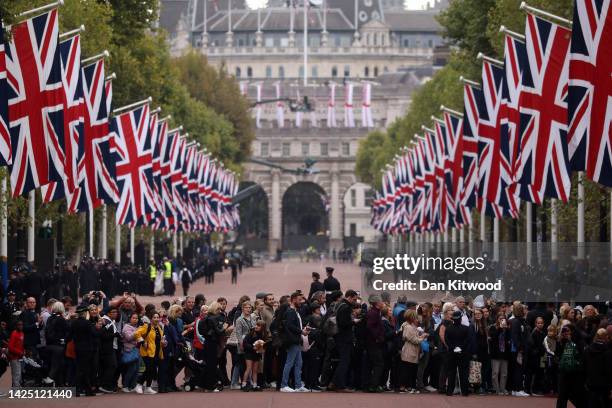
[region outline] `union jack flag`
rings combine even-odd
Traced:
[[[463,166],[463,186],[461,194],[461,201],[464,206],[471,209],[478,207],[478,183],[479,179],[478,160],[478,140],[477,135],[479,118],[478,107],[479,103],[477,102],[483,98],[482,89],[469,84],[464,84],[464,107],[463,130],[463,152],[462,156]]]
[[[523,72],[519,102],[519,109],[521,113],[521,127],[520,158],[517,174],[521,198],[540,204],[545,196],[559,199],[565,202],[569,199],[571,181],[570,180],[567,142],[568,114],[567,108],[568,88],[568,72],[570,36],[570,30],[528,13],[526,27],[526,50],[528,62]]]
[[[500,110],[504,77],[504,69],[486,60],[483,62],[482,79],[482,98],[475,100],[478,110],[478,159],[479,179],[478,194],[481,199],[480,208],[487,214],[498,218],[506,214],[516,216],[518,212],[518,206],[515,197],[509,195],[506,187],[512,183],[511,164],[507,156],[507,152],[502,151],[501,134],[501,119]]]
[[[6,66],[5,57],[5,50],[4,27],[0,21],[0,95],[2,95],[0,98],[0,166],[5,166],[12,163],[11,141],[9,127],[8,102],[9,89],[8,87]]]
[[[612,70],[612,15],[610,0],[575,0],[569,69],[569,156],[573,170],[586,171],[586,177],[607,187],[612,187],[612,78],[610,74]]]
[[[166,137],[160,138],[160,170],[161,192],[163,204],[163,213],[161,228],[166,229],[176,228],[176,224],[178,216],[176,206],[178,203],[174,200],[172,184],[172,161],[173,153],[178,146],[179,138],[179,131],[175,129],[167,132]]]
[[[461,197],[463,186],[463,170],[462,166],[463,152],[463,118],[454,115],[448,112],[444,112],[444,120],[446,132],[446,140],[447,154],[444,168],[445,172],[446,189],[449,197],[449,203],[452,203],[452,208],[448,208],[451,216],[450,221],[450,226],[460,226],[469,223],[469,211],[462,208]]]
[[[79,147],[79,159],[78,168],[79,186],[75,191],[69,207],[72,211],[91,211],[104,203],[109,204],[118,202],[118,188],[116,183],[114,158],[111,152],[114,136],[110,134],[108,119],[108,108],[110,104],[105,91],[104,80],[104,61],[101,59],[82,68],[82,75],[85,110],[84,130]]]
[[[12,38],[5,53],[8,88],[10,131],[13,163],[10,170],[13,196],[25,195],[32,190],[53,181],[63,181],[64,122],[63,111],[65,98],[58,46],[58,13],[55,9],[12,26]]]
[[[149,133],[149,105],[145,105],[112,118],[111,123],[111,131],[114,135],[114,147],[117,159],[116,164],[116,176],[120,194],[116,219],[118,224],[133,225],[146,216],[155,213],[154,197],[151,186],[153,178],[152,171],[152,148]]]
[[[453,226],[450,220],[454,219],[454,203],[453,198],[447,184],[447,174],[450,179],[450,167],[447,172],[446,166],[448,150],[446,145],[448,139],[447,130],[444,122],[437,119],[434,122],[434,134],[436,141],[436,173],[437,205],[435,209],[436,217],[436,224],[434,229],[444,232],[449,226]]]
[[[66,95],[64,109],[64,170],[65,178],[63,182],[53,182],[41,187],[43,202],[48,202],[66,197],[69,203],[78,181],[78,164],[79,144],[83,133],[84,113],[85,109],[84,105],[80,63],[81,55],[80,36],[76,35],[59,43],[59,50],[61,62],[63,84]]]
[[[168,128],[166,120],[158,120],[158,113],[151,115],[150,124],[150,130],[152,147],[152,164],[153,182],[152,187],[155,200],[156,215],[154,219],[156,228],[160,226],[161,219],[164,213],[164,208],[162,192],[161,171],[162,149],[165,144]]]

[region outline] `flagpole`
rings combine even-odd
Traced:
[[[8,286],[8,266],[7,262],[8,250],[8,242],[7,203],[7,174],[3,174],[1,184],[1,194],[0,201],[1,199],[0,218],[0,270],[3,292],[5,293]]]
[[[550,200],[551,214],[551,258],[554,262],[558,257],[557,250],[558,235],[557,224],[558,223],[557,216],[557,205],[556,207],[557,200],[553,198]]]
[[[135,247],[134,243],[135,239],[134,234],[135,227],[130,227],[129,230],[130,234],[129,239],[130,237],[130,260],[132,264],[132,266],[135,262],[135,256],[134,251]]]
[[[584,187],[584,172],[578,172],[578,187],[577,191],[578,195],[577,216],[578,220],[577,231],[577,240],[578,248],[577,259],[580,260],[584,259],[584,252],[585,232],[584,221],[585,213],[584,200],[585,196]]]
[[[129,104],[124,106],[113,110],[112,113],[113,115],[117,115],[117,114],[127,110],[129,110],[152,102],[152,97],[149,97],[145,99],[131,104]]]
[[[121,225],[117,223],[115,225],[115,252],[114,259],[116,264],[119,265],[121,262]]]
[[[105,203],[102,207],[102,215],[101,238],[101,249],[100,258],[103,259],[107,259],[107,207]]]
[[[177,237],[178,232],[174,232],[172,239],[173,241],[173,252],[172,250],[173,255],[173,259],[175,259],[177,258],[178,250],[177,246],[178,242]]]
[[[100,59],[104,58],[108,58],[110,54],[109,54],[108,50],[104,50],[102,53],[86,58],[81,60],[81,65],[84,66],[89,63],[91,63]]]
[[[94,254],[94,230],[93,232],[94,226],[94,210],[90,209],[87,214],[88,214],[88,220],[87,218],[88,226],[88,255],[93,258]]]
[[[33,263],[35,259],[35,194],[36,190],[32,190],[29,192],[28,209],[28,214],[29,218],[28,227],[28,238],[27,255],[27,259],[28,263]]]
[[[525,241],[527,245],[526,249],[527,265],[531,265],[531,259],[532,255],[531,250],[532,250],[531,246],[533,233],[533,208],[531,202],[525,202],[526,214],[526,241]]]
[[[541,16],[553,19],[570,26],[574,25],[572,21],[537,8],[528,5],[523,1],[518,8],[521,10],[525,10],[531,13],[540,15]]]
[[[155,231],[152,230],[151,232],[150,243],[150,252],[149,259],[155,259]]]
[[[20,17],[24,17],[41,12],[56,8],[63,5],[64,4],[64,0],[57,0],[57,1],[46,5],[22,12],[17,15]]]
[[[62,39],[70,37],[80,33],[81,32],[85,31],[85,27],[86,26],[82,25],[81,26],[73,30],[72,30],[59,34],[59,38]]]

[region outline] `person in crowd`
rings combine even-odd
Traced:
[[[189,288],[193,279],[192,278],[192,274],[188,267],[187,268],[187,264],[184,264],[180,271],[178,278],[181,283],[183,291],[183,296],[187,296],[189,291]]]
[[[473,320],[470,326],[470,336],[471,338],[470,351],[474,360],[481,363],[481,384],[473,384],[476,392],[484,395],[491,386],[484,377],[485,368],[490,366],[489,350],[488,345],[488,335],[487,328],[482,309],[476,308],[473,312]]]
[[[488,329],[489,348],[492,368],[492,386],[497,395],[507,395],[506,386],[508,370],[508,363],[510,355],[510,333],[506,317],[503,313],[498,313],[495,324],[490,326]]]
[[[213,302],[208,309],[208,315],[204,320],[200,320],[198,325],[204,327],[198,327],[199,332],[204,336],[204,360],[206,364],[210,369],[206,370],[205,381],[205,390],[210,391],[219,391],[223,388],[218,386],[220,379],[218,371],[218,356],[221,340],[224,335],[228,325],[225,321],[225,317],[221,312],[219,302]]]
[[[243,376],[241,388],[244,391],[262,391],[262,388],[258,384],[258,370],[262,357],[267,339],[266,332],[266,326],[264,320],[258,320],[253,328],[251,328],[243,340],[243,348],[246,366]]]
[[[309,390],[305,388],[301,380],[302,360],[302,335],[309,336],[311,328],[302,324],[302,320],[298,310],[304,301],[302,293],[297,291],[291,294],[289,305],[285,313],[284,320],[284,334],[287,350],[287,356],[283,370],[281,386],[280,392],[308,392]],[[293,370],[294,378],[294,388],[289,387],[289,377]]]
[[[136,394],[156,394],[157,392],[151,386],[153,381],[158,379],[158,371],[160,360],[163,359],[163,348],[166,343],[164,336],[163,326],[160,323],[160,313],[154,312],[151,316],[150,323],[144,324],[137,329],[134,336],[140,345],[140,356],[144,362],[145,368],[144,374],[138,382],[135,389]]]
[[[308,295],[308,299],[311,299],[314,293],[317,292],[321,291],[325,292],[325,285],[321,282],[320,281],[320,274],[317,272],[312,272],[312,280],[309,291]]]
[[[544,340],[546,336],[544,317],[537,317],[534,323],[535,325],[529,336],[527,347],[528,352],[526,362],[526,392],[530,394],[538,396],[542,394],[543,378],[543,370],[541,366],[541,361],[545,354],[544,344]]]
[[[328,266],[325,268],[327,277],[326,278],[323,283],[324,287],[324,289],[327,293],[331,293],[332,291],[341,290],[341,286],[339,281],[333,276],[334,271],[333,267]]]
[[[544,395],[549,393],[553,395],[557,393],[558,365],[560,346],[557,338],[558,334],[556,325],[551,323],[547,329],[547,335],[543,342],[543,346],[545,351],[544,360],[544,370],[543,391]]]
[[[515,396],[525,397],[530,395],[525,390],[525,366],[528,353],[528,346],[529,328],[525,320],[524,307],[520,302],[516,301],[512,307],[512,316],[510,329],[511,339],[511,347],[510,370],[512,374],[511,385],[512,395]]]
[[[403,344],[401,350],[401,361],[400,372],[401,376],[399,392],[403,393],[407,392],[411,394],[419,393],[416,387],[416,383],[419,357],[421,349],[421,343],[427,339],[428,335],[418,328],[418,322],[417,311],[410,309],[404,313],[404,322],[400,328]]]
[[[98,358],[97,349],[97,342],[102,325],[102,320],[94,320],[90,318],[89,313],[90,307],[83,305],[76,308],[77,319],[72,321],[70,325],[70,329],[68,339],[74,342],[74,346],[76,359],[76,388],[77,394],[83,394],[87,396],[94,396],[95,375],[97,372],[97,362]]]
[[[382,309],[384,305],[379,295],[371,295],[369,299],[370,308],[368,310],[366,317],[366,325],[367,329],[366,336],[366,344],[368,361],[370,369],[369,372],[369,386],[368,391],[373,392],[382,392],[383,390],[380,384],[380,379],[383,373],[384,367],[384,359],[385,331],[382,318]]]
[[[12,378],[12,387],[21,387],[22,373],[22,361],[21,361],[25,354],[25,337],[23,329],[24,325],[23,321],[17,321],[8,341],[8,356],[10,363]]]
[[[566,408],[569,400],[574,406],[578,408],[586,406],[586,393],[585,388],[584,343],[576,331],[575,326],[571,323],[567,323],[561,328],[559,358],[559,370],[557,408]]]
[[[599,328],[596,333],[591,344],[587,348],[585,354],[585,366],[587,395],[589,408],[603,408],[610,405],[610,398],[612,390],[612,352],[611,341],[608,337],[607,331],[603,328]]]
[[[459,375],[459,383],[461,391],[461,395],[468,396],[469,353],[469,328],[463,324],[463,319],[464,313],[460,310],[455,310],[452,315],[453,324],[448,326],[445,331],[444,336],[448,351],[447,374],[448,383],[446,389],[447,396],[452,396],[454,392],[454,387],[457,377],[457,372]]]
[[[38,356],[38,349],[37,347],[40,343],[40,331],[43,325],[42,317],[36,310],[37,302],[34,297],[28,297],[25,304],[25,308],[19,316],[19,320],[21,320],[23,324],[24,342],[24,346],[28,353],[34,356]]]
[[[68,334],[68,324],[65,317],[65,308],[63,302],[55,301],[51,309],[51,315],[47,320],[45,326],[46,350],[50,358],[49,376],[53,381],[56,386],[63,386],[65,374],[64,359],[65,354],[66,338]]]
[[[117,356],[119,348],[119,341],[122,335],[117,326],[116,321],[118,317],[118,308],[111,307],[101,319],[102,327],[100,334],[100,373],[99,390],[105,393],[112,393],[116,392],[117,384],[114,376],[118,366]]]
[[[138,328],[139,316],[136,312],[133,312],[129,318],[126,324],[123,325],[122,336],[122,350],[120,364],[121,362],[122,384],[122,392],[136,392],[136,387],[140,357],[137,339],[135,335]]]
[[[353,317],[353,307],[356,303],[358,296],[356,291],[350,289],[345,292],[344,299],[341,299],[335,309],[336,324],[337,328],[333,338],[338,359],[338,364],[334,373],[333,379],[327,389],[338,392],[352,392],[346,386],[347,378],[350,365],[354,340],[353,328],[355,321]]]

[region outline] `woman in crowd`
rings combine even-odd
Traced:
[[[135,311],[129,317],[129,321],[123,326],[122,335],[122,352],[121,356],[122,386],[122,392],[132,392],[136,390],[137,377],[140,360],[140,356],[137,343],[137,339],[135,335],[138,328],[139,316]]]
[[[481,363],[481,384],[474,384],[474,389],[477,393],[484,394],[490,386],[484,378],[485,366],[490,364],[487,325],[482,310],[478,308],[475,308],[473,314],[473,321],[470,326],[471,346],[471,352],[474,357],[475,355],[475,360]]]
[[[65,308],[63,303],[58,301],[53,304],[50,315],[45,326],[46,347],[50,355],[50,361],[49,376],[54,382],[55,386],[61,387],[64,383],[64,362],[66,338],[68,333],[68,324],[65,318]]]
[[[404,343],[401,350],[401,366],[400,371],[402,379],[400,388],[400,392],[418,393],[416,386],[416,379],[418,366],[419,356],[421,348],[421,342],[426,339],[428,335],[424,333],[419,333],[418,326],[418,320],[416,310],[407,310],[404,314],[404,322],[401,327],[402,337]]]
[[[446,342],[446,331],[448,327],[452,326],[453,323],[452,318],[454,305],[449,302],[445,302],[442,308],[442,319],[436,330],[437,331],[436,335],[439,340],[439,346],[438,359],[439,363],[438,386],[438,392],[442,393],[446,393],[447,373],[447,368],[449,357],[449,351]],[[452,386],[454,389],[454,384]]]
[[[252,304],[248,301],[244,301],[241,305],[242,314],[236,319],[234,327],[235,335],[238,343],[237,354],[237,366],[240,374],[244,372],[245,362],[244,356],[243,341],[250,330],[255,326],[256,320],[254,316],[252,316]]]
[[[514,302],[512,309],[513,318],[511,320],[510,334],[511,336],[511,349],[510,370],[512,374],[511,385],[512,395],[524,397],[529,396],[525,391],[525,382],[524,375],[528,349],[527,348],[527,342],[529,335],[529,327],[525,320],[525,315],[523,305],[519,302]]]
[[[264,345],[266,341],[266,328],[264,320],[257,320],[254,327],[250,329],[243,341],[243,349],[246,366],[242,381],[241,389],[244,391],[259,391],[263,390],[257,384],[259,366],[264,349]]]
[[[457,373],[459,373],[459,382],[461,390],[461,395],[468,396],[469,345],[469,328],[461,323],[463,314],[458,310],[453,312],[452,317],[453,325],[447,327],[445,334],[445,340],[448,350],[447,377],[448,381],[446,392],[446,396],[452,396],[454,392],[454,388],[456,381]]]
[[[205,374],[205,389],[209,391],[220,391],[223,387],[218,387],[219,377],[217,368],[220,345],[222,336],[225,334],[225,330],[228,326],[225,322],[225,317],[221,312],[219,302],[213,302],[208,309],[208,316],[203,320],[198,323],[204,327],[199,329],[200,333],[204,336],[205,341],[204,346],[204,360],[208,368]]]
[[[12,377],[12,387],[21,387],[22,373],[22,364],[21,360],[25,354],[24,341],[23,322],[19,320],[15,324],[14,329],[10,336],[8,344],[8,355],[10,360],[10,364]]]
[[[508,367],[508,363],[510,352],[510,336],[506,316],[502,313],[498,313],[495,324],[489,327],[488,331],[489,341],[489,347],[492,370],[492,381],[494,391],[499,395],[507,395],[506,386]]]
[[[162,349],[167,341],[164,338],[164,332],[163,327],[160,323],[160,314],[157,312],[152,312],[150,319],[150,323],[144,324],[136,330],[135,335],[138,343],[140,343],[140,354],[145,366],[145,372],[136,386],[136,393],[141,394],[156,394],[157,392],[151,388],[152,381],[157,379],[160,360],[164,358]],[[143,384],[146,388],[143,391]]]

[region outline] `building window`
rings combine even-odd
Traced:
[[[336,78],[338,75],[338,70],[336,66],[333,66],[331,72],[331,74],[332,78]]]
[[[264,142],[260,144],[260,156],[265,157],[267,157],[269,154],[269,144],[266,142]]]
[[[270,66],[266,66],[266,78],[271,78],[272,76],[272,67]]]
[[[274,47],[274,38],[272,37],[266,37],[264,40],[264,45],[269,48]]]
[[[306,156],[310,154],[310,144],[306,142],[305,142],[303,143],[302,144],[302,155]]]
[[[298,76],[299,78],[303,78],[304,74],[304,66],[302,65],[301,64],[299,68],[299,72]]]
[[[357,190],[354,188],[350,190],[351,192],[351,207],[353,208],[357,207]]]
[[[374,77],[377,77],[379,74],[379,69],[378,67],[374,67]]]
[[[369,208],[370,207],[373,205],[375,194],[373,189],[370,189],[366,191],[365,196],[365,206]]]
[[[342,143],[342,155],[345,156],[349,156],[350,154],[350,145],[351,144],[343,142],[345,143]]]
[[[290,143],[286,142],[285,142],[283,143],[282,144],[282,155],[285,156],[290,156]]]
[[[349,65],[345,65],[344,68],[344,77],[350,77],[350,67]]]
[[[355,223],[351,223],[350,226],[350,235],[351,237],[355,237],[357,235],[356,230],[357,230],[356,225]]]
[[[278,75],[280,79],[283,79],[285,76],[285,71],[283,66],[279,66],[278,69]]]
[[[247,69],[247,75],[250,79],[251,77],[252,79],[253,73],[252,67],[248,66]]]
[[[236,78],[240,78],[241,76],[241,69],[240,67],[236,67],[235,70],[235,74]]]
[[[328,156],[328,143],[321,143],[320,146],[320,155],[323,156]]]
[[[369,68],[367,65],[364,69],[364,77],[369,77]]]
[[[280,39],[280,46],[283,47],[288,47],[289,45],[289,38],[285,37],[281,38]]]
[[[311,69],[311,77],[313,78],[317,78],[318,76],[318,67],[316,66],[312,66]]]

